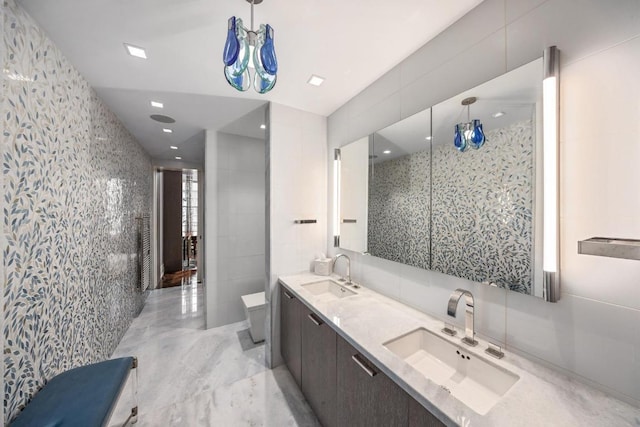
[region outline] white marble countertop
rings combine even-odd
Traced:
[[[355,291],[359,294],[347,298],[330,300],[310,293],[300,285],[328,279],[328,277],[305,273],[278,278],[283,285],[298,296],[301,301],[320,315],[324,321],[374,363],[400,386],[447,425],[468,427],[483,426],[640,426],[640,409],[632,406],[558,372],[510,352],[505,352],[505,358],[498,360],[485,354],[488,343],[480,338],[478,346],[464,350],[517,374],[520,378],[498,403],[484,416],[476,413],[383,346],[385,342],[418,328],[423,327],[457,345],[460,337],[450,337],[442,333],[442,321],[375,292],[363,286]]]

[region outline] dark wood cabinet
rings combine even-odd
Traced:
[[[305,307],[302,316],[302,384],[301,389],[314,412],[321,423],[325,427],[336,427],[336,345],[337,335],[335,331],[327,325],[314,313]]]
[[[282,356],[289,370],[302,391],[321,424],[325,427],[396,427],[441,427],[445,425],[401,388],[337,333],[316,314],[305,306],[294,294],[281,285],[280,298],[281,304],[280,319]]]
[[[386,427],[399,426],[406,427],[408,423],[408,406],[410,397],[388,377],[380,371],[368,360],[346,341],[338,336],[337,355],[337,410],[338,426],[353,427],[365,427],[382,426]]]
[[[409,397],[409,420],[408,427],[443,427],[446,425],[439,420],[430,412],[426,409],[418,402],[414,398]]]
[[[303,304],[290,292],[281,285],[280,300],[281,304],[280,317],[281,341],[281,353],[284,361],[299,387],[301,387],[301,319]]]

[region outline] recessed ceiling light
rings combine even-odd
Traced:
[[[170,146],[170,149],[175,150],[179,149],[178,148],[177,146]]]
[[[432,136],[428,136],[424,139],[428,140],[432,140]]]
[[[130,55],[136,57],[144,59],[147,59],[146,53],[144,49],[144,48],[139,47],[124,43],[124,45]]]
[[[385,150],[384,149],[383,154],[389,154],[392,152],[389,150]]]
[[[316,75],[312,75],[307,82],[308,83],[315,86],[319,86],[323,83],[325,79],[322,77]]]
[[[266,125],[265,124],[261,124],[260,127],[260,129],[266,129]]]
[[[156,101],[151,101],[150,103],[152,107],[159,108],[163,108],[163,103]]]
[[[494,113],[492,116],[492,117],[497,118],[504,116],[507,113],[501,111]]]
[[[167,133],[171,133],[173,132],[172,129],[164,128],[163,127],[163,132]]]
[[[178,160],[182,160],[182,157],[178,156],[176,156],[175,159]]]

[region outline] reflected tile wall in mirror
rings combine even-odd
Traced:
[[[430,269],[430,214],[430,195],[431,181],[430,177],[431,155],[429,149],[376,164],[372,168],[373,177],[369,187],[369,207],[368,250],[371,255],[426,269]]]
[[[480,282],[493,282],[500,287],[504,287],[531,295],[533,239],[534,130],[530,119],[486,132],[487,142],[481,149],[460,153],[449,144],[436,145],[433,149],[432,224],[432,269],[443,273]]]

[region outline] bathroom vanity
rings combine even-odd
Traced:
[[[484,353],[489,343],[479,337],[475,348],[461,343],[462,333],[450,338],[441,331],[443,322],[362,286],[356,289],[342,285],[335,277],[328,278],[309,274],[280,277],[281,329],[281,348],[283,359],[321,423],[326,427],[364,425],[437,426],[592,425],[637,425],[639,413],[637,409],[555,371],[509,352],[501,360]],[[443,313],[448,301],[443,301]]]
[[[340,426],[375,425],[441,426],[445,425],[382,372],[365,356],[338,334],[334,328],[325,322],[320,314],[303,303],[295,293],[283,286],[281,290],[281,341],[283,359],[319,420],[325,427]],[[341,293],[339,285],[335,284],[336,293]],[[322,283],[335,283],[327,280]]]

